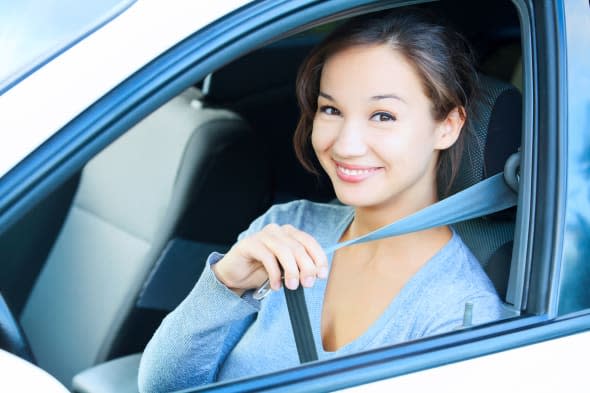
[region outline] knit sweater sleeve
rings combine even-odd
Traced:
[[[140,392],[165,392],[214,382],[220,366],[254,320],[259,309],[259,302],[252,298],[252,291],[246,292],[241,298],[219,281],[210,267],[224,256],[218,253],[213,253],[209,257],[204,270],[198,281],[188,296],[165,318],[144,350],[139,367],[138,384]],[[260,230],[266,223],[268,213],[253,222],[248,230],[239,235],[239,239]]]

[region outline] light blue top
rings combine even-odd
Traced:
[[[209,265],[218,261],[223,255],[212,253],[203,273],[192,291],[182,303],[166,317],[147,346],[141,360],[139,372],[140,392],[163,392],[218,381],[270,372],[299,365],[299,361],[283,291],[272,292],[260,302],[252,299],[252,290],[239,297],[217,280]],[[473,324],[492,321],[501,318],[502,305],[490,281],[474,256],[454,231],[452,239],[411,278],[379,318],[358,338],[334,352],[323,351],[320,330],[321,311],[327,282],[319,279],[313,287],[305,289],[306,301],[319,358],[322,360],[450,331],[462,326],[465,302],[473,303]],[[337,242],[352,220],[354,212],[352,207],[301,201],[274,206],[265,214],[253,222],[248,230],[240,235],[239,239],[261,230],[268,223],[290,224],[312,235],[324,248]]]

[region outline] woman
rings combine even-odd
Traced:
[[[467,47],[459,35],[416,14],[400,13],[371,15],[352,20],[330,35],[305,61],[298,76],[297,92],[302,114],[294,138],[296,151],[304,166],[314,171],[318,162],[329,177],[341,205],[299,201],[275,206],[251,224],[226,255],[212,253],[204,272],[190,295],[166,318],[146,348],[140,366],[139,382],[141,391],[166,391],[215,381],[264,373],[299,364],[281,285],[294,289],[299,285],[306,287],[307,305],[320,360],[449,331],[460,327],[466,302],[473,303],[475,324],[500,318],[501,302],[478,262],[451,227],[442,227],[343,248],[328,256],[321,248],[360,236],[434,203],[449,187],[455,175],[468,128],[464,126],[471,112],[476,76]],[[268,278],[274,293],[261,301],[253,300],[252,293]]]

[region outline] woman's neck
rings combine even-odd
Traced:
[[[367,207],[356,207],[355,212],[354,219],[348,232],[355,237],[361,236],[406,217],[438,201],[434,190],[432,193],[428,194],[421,198],[409,197],[404,200],[398,199],[380,205]]]
[[[423,198],[408,197],[404,200],[389,201],[389,203],[378,206],[364,207],[356,207],[354,218],[347,230],[343,234],[341,241],[349,240],[366,234],[412,214],[436,202],[438,198],[434,189],[431,193],[423,193]],[[444,226],[398,236],[387,238],[358,245],[353,247],[364,250],[370,255],[390,255],[403,260],[408,258],[415,259],[419,254],[432,255],[451,239],[452,233],[449,227]]]

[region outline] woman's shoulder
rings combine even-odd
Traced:
[[[435,269],[440,273],[437,280],[442,286],[451,287],[464,293],[469,292],[475,293],[488,292],[495,295],[495,290],[492,283],[483,269],[480,263],[468,247],[463,241],[458,233],[453,232],[453,236],[447,247],[443,250],[440,260]]]
[[[270,207],[265,213],[252,223],[249,231],[257,231],[269,224],[286,225],[288,224],[311,234],[325,232],[331,229],[338,227],[340,223],[352,216],[354,211],[351,207],[339,204],[331,203],[320,203],[302,199],[280,204],[276,204]]]
[[[494,286],[478,261],[456,232],[453,237],[447,251],[434,267],[431,272],[429,290],[435,293],[433,297],[434,308],[449,311],[455,308],[457,313],[462,313],[465,303],[473,303],[476,309],[476,315],[484,319],[492,319],[500,313],[502,303],[495,290]]]
[[[473,255],[457,233],[453,233],[453,237],[437,255],[430,260],[416,276],[412,283],[418,297],[429,303],[432,308],[439,309],[447,309],[453,304],[457,304],[477,298],[489,298],[499,302],[493,285],[477,259]]]
[[[493,321],[502,317],[503,313],[502,302],[479,262],[473,255],[458,234],[454,233],[453,237],[439,256],[430,267],[413,294],[414,300],[420,303],[418,308],[421,322],[416,328],[416,338],[445,332],[461,327],[467,307],[471,307],[472,323],[477,324]]]
[[[302,199],[273,205],[266,213],[270,217],[274,219],[291,219],[294,217],[303,217],[316,216],[320,215],[325,218],[339,218],[353,211],[352,207],[336,203],[323,203]]]
[[[340,204],[324,203],[320,203],[302,199],[272,206],[266,214],[266,221],[281,225],[290,224],[301,230],[309,232],[316,231],[321,228],[332,228],[346,218],[353,214],[353,208]]]

